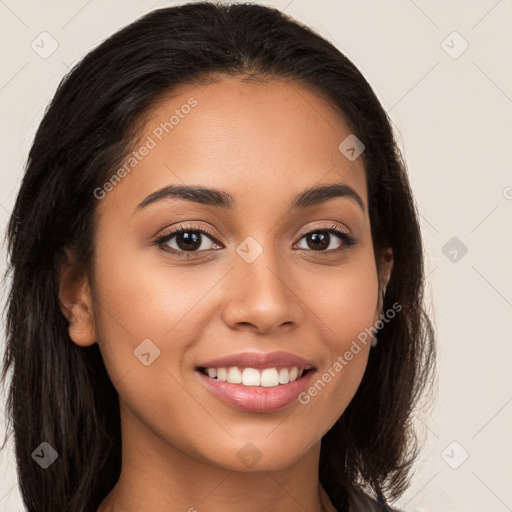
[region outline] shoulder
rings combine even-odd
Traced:
[[[388,504],[387,506],[380,503],[378,501],[362,490],[354,488],[350,491],[349,496],[350,512],[402,512],[397,509],[391,508]]]

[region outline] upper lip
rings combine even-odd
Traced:
[[[315,368],[312,362],[293,354],[281,351],[268,353],[250,352],[244,352],[230,355],[220,358],[203,362],[196,367],[201,368],[209,368],[232,367],[236,366],[243,367],[249,367],[259,369],[277,367],[294,367],[305,370]]]

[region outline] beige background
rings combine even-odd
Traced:
[[[422,220],[429,277],[429,301],[435,312],[440,350],[437,400],[434,409],[418,423],[425,435],[425,448],[416,468],[412,487],[399,503],[409,512],[430,511],[503,512],[512,510],[512,442],[512,389],[510,376],[512,325],[512,253],[511,230],[512,206],[512,65],[512,4],[511,0],[451,1],[441,0],[345,1],[277,0],[268,2],[314,27],[351,58],[371,83],[393,121],[403,148]],[[0,164],[0,225],[3,234],[19,186],[27,153],[40,118],[58,83],[74,62],[112,33],[153,8],[179,2],[78,0],[74,1],[0,0],[1,69],[0,74],[1,141]],[[0,511],[23,511],[18,493],[12,444],[0,456]],[[44,60],[30,45],[46,30],[59,46]],[[0,271],[5,269],[5,247],[1,248]],[[3,414],[0,414],[0,432],[3,436]],[[49,38],[44,48],[52,48]],[[461,244],[468,248],[462,256]],[[27,447],[28,455],[36,447]]]

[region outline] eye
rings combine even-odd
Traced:
[[[162,249],[167,250],[180,256],[189,257],[188,253],[192,253],[206,250],[214,248],[217,242],[213,235],[203,228],[191,227],[180,225],[180,226],[158,238],[154,243],[162,247]],[[210,243],[207,242],[210,238]]]
[[[305,239],[307,247],[298,247],[301,249],[311,250],[315,252],[322,252],[337,253],[353,246],[357,243],[356,239],[352,236],[343,231],[335,225],[332,225],[328,227],[317,228],[303,235],[300,240]],[[336,237],[338,240],[338,244],[336,244]],[[332,235],[335,235],[334,240]]]

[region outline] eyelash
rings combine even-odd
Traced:
[[[180,226],[156,239],[152,244],[158,246],[163,250],[171,253],[179,257],[188,258],[196,257],[195,255],[205,251],[180,251],[164,245],[175,236],[187,232],[201,233],[211,238],[216,244],[220,244],[212,233],[205,229],[186,225],[180,225]],[[327,227],[319,227],[302,234],[299,240],[310,234],[321,232],[333,233],[341,239],[342,245],[336,249],[316,251],[309,249],[300,249],[307,250],[318,253],[336,254],[351,248],[358,242],[354,237],[346,233],[336,226],[332,225]]]

